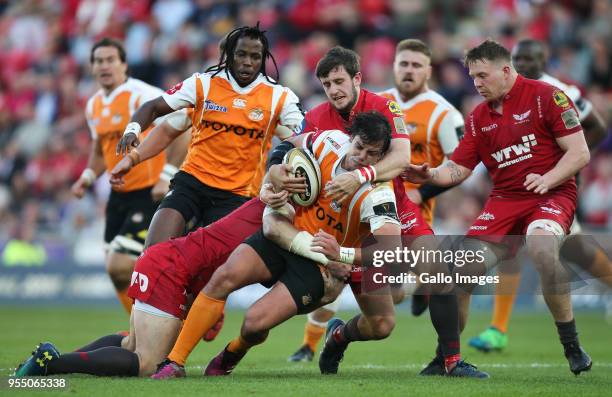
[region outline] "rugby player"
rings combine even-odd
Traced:
[[[53,344],[48,342],[40,344],[29,358],[17,368],[15,376],[42,376],[71,373],[83,373],[101,376],[148,376],[155,372],[156,366],[167,356],[177,337],[187,310],[186,293],[197,294],[208,281],[215,270],[226,261],[230,253],[246,238],[261,228],[261,220],[265,205],[260,199],[254,198],[227,216],[205,228],[200,228],[186,236],[160,243],[145,250],[136,263],[128,295],[135,301],[131,315],[129,335],[113,334],[102,337],[71,353],[61,354]],[[262,186],[261,199],[273,208],[285,205],[288,196],[286,192],[274,193],[270,184]]]
[[[583,97],[577,87],[568,85],[544,72],[546,63],[544,43],[530,39],[525,39],[518,42],[512,50],[512,62],[518,73],[526,78],[543,81],[560,89],[572,100],[576,107],[588,147],[592,152],[607,135],[604,122],[589,100]],[[494,301],[492,321],[487,329],[469,340],[469,345],[485,352],[504,349],[508,343],[507,331],[514,302],[520,281],[520,268],[514,260],[502,262],[497,269],[500,282],[497,286]],[[578,265],[609,287],[612,287],[612,263],[603,250],[582,234],[580,224],[574,219],[569,235],[564,241],[560,251],[561,257]]]
[[[573,314],[567,276],[558,259],[560,245],[570,229],[576,206],[576,187],[574,175],[588,163],[590,156],[575,106],[562,90],[546,83],[524,78],[513,68],[509,51],[495,41],[488,40],[467,52],[465,62],[477,90],[485,99],[466,119],[466,135],[446,164],[432,169],[428,165],[410,166],[406,173],[414,179],[420,176],[420,181],[446,186],[459,184],[469,176],[476,165],[482,160],[493,180],[493,189],[483,211],[471,227],[464,243],[467,249],[482,250],[486,247],[487,259],[481,266],[475,264],[454,270],[469,275],[483,275],[487,269],[517,250],[517,241],[508,241],[503,237],[513,235],[526,235],[527,250],[540,276],[544,299],[553,317],[571,371],[576,375],[591,369],[592,361],[580,345]],[[475,284],[465,283],[465,294],[460,294],[461,328],[466,325],[470,294]],[[432,362],[429,369],[441,371],[439,363]]]
[[[243,26],[227,34],[222,46],[219,63],[202,74],[196,73],[159,97],[144,104],[134,115],[117,147],[117,153],[124,153],[139,143],[138,134],[156,118],[182,108],[192,108],[190,123],[193,127],[191,144],[185,161],[171,183],[170,191],[162,201],[154,216],[146,242],[147,247],[170,238],[183,235],[194,225],[207,225],[220,218],[258,194],[265,171],[265,163],[272,138],[275,134],[284,139],[297,130],[302,123],[303,118],[298,99],[291,90],[278,84],[266,72],[266,60],[273,59],[265,32],[256,27]],[[123,174],[132,166],[162,150],[169,140],[162,134],[156,134],[128,153],[129,159],[113,172],[111,183],[121,184]],[[277,129],[278,124],[288,128]]]
[[[436,92],[428,88],[428,81],[431,75],[430,57],[431,53],[427,45],[419,40],[407,39],[397,44],[394,65],[395,87],[380,93],[380,95],[398,104],[403,114],[403,119],[410,137],[410,161],[414,164],[428,163],[437,165],[441,164],[445,157],[451,154],[463,133],[463,118],[457,110]],[[329,319],[333,317],[339,303],[337,301],[308,315],[304,336],[304,344],[290,357],[288,361],[311,361],[319,341],[323,335]],[[428,225],[432,224],[434,202],[433,198],[447,189],[429,185],[419,186],[404,180],[404,186],[412,202],[420,205],[423,218]],[[413,300],[413,313],[418,316],[426,309],[428,299],[426,295],[414,295]],[[404,299],[404,290],[400,288],[393,288],[394,300],[396,304]]]
[[[190,328],[189,332],[182,331],[179,338],[190,339],[193,348],[203,333],[216,322],[230,293],[246,285],[259,282],[272,289],[247,310],[240,334],[211,362],[205,371],[206,375],[228,375],[250,348],[265,341],[270,329],[297,314],[303,314],[335,299],[344,282],[329,284],[328,269],[317,264],[327,264],[328,259],[320,253],[313,255],[310,247],[314,235],[326,241],[343,241],[344,246],[353,248],[353,259],[360,260],[361,252],[357,247],[361,240],[371,233],[375,235],[400,236],[400,229],[395,210],[395,199],[390,182],[371,186],[368,182],[340,208],[332,198],[321,195],[312,206],[299,208],[295,211],[294,226],[287,228],[288,222],[279,221],[277,214],[271,213],[264,216],[264,229],[250,238],[235,251],[198,296],[196,301],[203,308],[199,311],[205,314],[195,321],[191,311],[186,321],[184,330]],[[391,127],[384,116],[377,112],[359,113],[353,120],[349,129],[351,136],[336,130],[304,134],[290,139],[296,146],[304,144],[320,164],[323,185],[332,180],[333,176],[373,164],[381,158],[389,147],[391,139]],[[363,296],[363,300],[368,299],[371,311],[365,311],[361,323],[363,329],[362,340],[381,339],[389,335],[394,325],[394,310],[390,294]],[[169,358],[152,378],[161,379],[185,376],[184,363],[177,363],[173,356],[177,351],[187,357],[191,350],[181,352],[175,347]],[[274,244],[268,237],[285,241],[281,246]],[[351,266],[346,264],[343,275],[348,276]],[[327,214],[322,221],[318,215],[321,210]],[[339,261],[338,253],[333,253],[331,260]],[[191,332],[197,327],[199,332]]]
[[[186,149],[185,142],[178,142],[172,148],[174,152],[171,163],[166,164],[166,155],[161,151],[144,163],[136,167],[121,186],[113,186],[106,207],[106,220],[104,238],[106,249],[106,268],[120,301],[129,314],[132,302],[126,294],[136,257],[142,252],[149,225],[160,199],[167,193],[170,179],[185,155]],[[72,187],[72,193],[80,199],[88,189],[105,170],[110,172],[120,159],[115,156],[115,148],[130,118],[142,103],[161,95],[163,91],[140,80],[129,77],[125,51],[121,43],[113,39],[105,38],[93,44],[90,56],[92,72],[100,88],[87,102],[85,113],[92,137],[92,143],[86,169]]]
[[[369,110],[379,110],[386,116],[392,127],[392,139],[389,152],[375,166],[363,167],[350,173],[339,174],[325,189],[326,194],[341,204],[347,194],[352,193],[369,180],[379,181],[392,180],[397,204],[397,210],[404,238],[411,236],[410,246],[414,249],[420,248],[435,249],[435,242],[430,237],[433,233],[431,227],[424,221],[419,208],[408,199],[403,185],[403,181],[399,176],[406,164],[410,164],[410,138],[406,130],[401,109],[397,103],[361,88],[361,75],[358,55],[353,51],[339,47],[334,47],[317,63],[316,74],[322,84],[328,100],[306,114],[304,131],[315,131],[329,129],[337,129],[346,132],[346,124],[361,112]],[[488,377],[486,373],[479,371],[472,365],[461,360],[459,338],[457,300],[454,294],[441,293],[444,286],[436,286],[438,291],[430,308],[431,320],[439,337],[439,344],[435,354],[444,362],[445,373],[451,376]],[[335,343],[336,338],[326,338],[329,343],[326,347],[332,356],[338,358],[346,347],[345,343]],[[316,328],[307,323],[305,337],[307,346],[310,339],[320,339],[320,333],[311,331]],[[333,324],[338,333],[345,327],[337,321],[327,324],[328,335]],[[276,150],[280,152],[291,149],[291,141],[284,141]],[[276,185],[280,178],[272,167],[270,171],[271,181]],[[327,306],[327,312],[317,313],[317,317],[328,316],[337,308]],[[423,264],[414,271],[426,271],[426,266],[432,266],[436,264]],[[329,372],[323,368],[321,372]]]

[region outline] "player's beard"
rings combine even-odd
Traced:
[[[351,89],[353,97],[352,99],[347,105],[340,109],[337,108],[338,113],[342,114],[346,114],[350,113],[350,112],[356,103],[358,98],[358,93],[357,89],[355,85],[352,85],[352,89]]]

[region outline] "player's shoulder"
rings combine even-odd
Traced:
[[[389,112],[393,115],[403,117],[403,113],[399,104],[394,98],[392,99],[386,97],[366,90],[362,90],[364,93],[364,110],[376,110],[382,112],[383,114]]]
[[[458,111],[458,109],[439,93],[433,90],[429,89],[424,93],[422,94],[424,100],[429,100],[435,103],[439,107],[447,110]]]
[[[345,144],[350,141],[350,137],[344,132],[339,130],[324,130],[313,133],[314,143],[315,146],[324,145],[329,146],[333,149],[339,150]]]
[[[376,94],[388,100],[398,101],[397,100],[396,89],[394,88],[389,88],[387,89],[379,92]]]
[[[562,81],[548,74],[543,73],[539,80],[539,81],[544,82],[564,92],[575,102],[579,100],[582,95],[579,88],[576,86]]]
[[[322,103],[307,111],[306,116],[309,121],[318,121],[322,116],[327,115],[330,113],[331,105],[326,101]]]

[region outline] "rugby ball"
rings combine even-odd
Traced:
[[[321,171],[318,163],[312,154],[307,150],[299,148],[293,148],[284,156],[283,163],[292,166],[294,176],[299,177],[305,177],[307,185],[306,192],[302,193],[295,193],[291,195],[292,201],[297,205],[306,207],[311,205],[316,201],[320,191],[321,185]]]

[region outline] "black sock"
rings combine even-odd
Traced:
[[[138,376],[139,372],[139,358],[134,352],[118,347],[105,347],[89,352],[75,352],[62,355],[57,359],[50,361],[47,367],[47,375],[75,373],[81,373],[102,376]]]
[[[123,335],[117,334],[110,334],[112,335],[107,335],[100,338],[92,342],[87,345],[75,350],[75,352],[87,352],[99,349],[105,347],[121,347],[121,343],[124,337]]]
[[[435,354],[439,357],[448,357],[460,354],[460,348],[458,308],[457,297],[453,294],[447,295],[430,295],[429,308],[431,321],[438,335],[438,347]]]
[[[347,344],[353,341],[357,341],[366,340],[360,333],[358,328],[357,323],[361,315],[359,314],[351,319],[343,326],[338,328],[334,333],[332,339],[337,343],[343,345]]]
[[[560,340],[564,347],[568,347],[568,345],[574,344],[578,345],[578,338],[576,328],[575,320],[573,319],[568,322],[555,322],[559,334]]]

